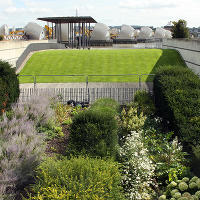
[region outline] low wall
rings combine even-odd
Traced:
[[[16,62],[17,60],[27,47],[29,45],[33,43],[46,43],[49,41],[47,40],[30,40],[26,41],[22,40],[11,40],[9,41],[0,41],[0,59],[7,61],[14,67],[16,67]]]
[[[178,39],[167,39],[163,41],[163,48],[170,49],[174,49],[178,50],[188,67],[192,69],[196,74],[200,74],[200,40],[179,39]]]
[[[33,44],[29,44],[27,48],[24,51],[18,59],[16,63],[16,70],[18,70],[18,69],[23,63],[27,57],[31,52],[43,50],[52,49],[66,49],[64,45],[63,44],[53,43],[31,43]]]

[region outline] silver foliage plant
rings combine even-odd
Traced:
[[[2,120],[0,120],[0,199],[8,198],[11,199],[10,194],[14,194],[16,187],[22,187],[30,181],[34,174],[34,170],[41,160],[43,154],[45,149],[44,140],[43,136],[37,133],[36,128],[39,124],[43,125],[47,123],[51,120],[54,115],[53,110],[50,105],[51,104],[48,97],[34,97],[25,104],[14,104],[12,107],[12,114],[9,118],[5,113],[2,117]]]

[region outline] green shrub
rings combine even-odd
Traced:
[[[172,197],[175,193],[179,192],[179,190],[177,189],[173,189],[171,192]]]
[[[120,106],[119,105],[115,100],[108,98],[104,98],[96,100],[93,104],[92,104],[90,109],[100,109],[105,108],[110,109],[110,111],[115,113],[115,114],[119,113]]]
[[[153,96],[151,94],[144,90],[139,90],[135,93],[134,98],[134,102],[137,103],[140,109],[140,111],[141,111],[145,114],[150,115],[155,113],[155,106],[153,100]]]
[[[155,102],[158,113],[166,122],[169,122],[170,126],[184,143],[194,144],[200,140],[199,134],[200,130],[200,80],[198,76],[193,73],[190,69],[177,66],[171,66],[167,67],[164,67],[158,70],[154,80],[154,88]]]
[[[183,182],[181,182],[181,184],[180,182],[178,186],[181,191],[184,191],[188,189],[188,187],[187,183]]]
[[[166,194],[167,199],[172,199],[172,198],[184,200],[186,199],[190,200],[199,200],[200,198],[200,193],[197,183],[199,180],[199,178],[195,176],[190,179],[188,177],[184,177],[182,180],[178,180],[174,182],[179,184],[174,184],[174,187],[171,186],[171,183],[167,185],[166,189],[167,190],[163,192],[164,196]]]
[[[110,112],[110,109],[103,108],[105,109],[90,109],[80,113],[74,116],[73,121],[70,128],[70,132],[69,143],[70,141],[69,149],[73,149],[76,153],[80,152],[88,154],[92,156],[98,156],[102,157],[107,156],[111,156],[115,157],[117,149],[118,140],[117,129],[118,131],[117,121],[115,117],[114,113]]]
[[[184,177],[182,180],[182,181],[187,183],[188,181],[189,183],[189,178],[188,177]]]
[[[0,60],[0,98],[0,115],[3,111],[4,112],[5,109],[10,107],[11,103],[15,102],[18,99],[20,91],[19,88],[19,83],[16,73],[15,75],[15,71],[8,62],[2,61]]]
[[[49,158],[44,162],[40,166],[37,171],[37,177],[36,184],[31,187],[32,194],[29,194],[29,199],[52,200],[52,199],[61,200],[68,199],[75,200],[95,200],[97,199],[102,200],[106,199],[117,200],[123,200],[124,198],[121,187],[120,188],[121,175],[119,171],[119,167],[117,163],[110,160],[104,161],[106,160],[78,157],[80,158],[73,158],[69,160],[65,158],[62,160],[57,160],[54,158]]]
[[[4,36],[2,35],[0,35],[0,40],[1,42],[4,38]]]
[[[189,185],[189,188],[193,190],[193,189],[197,189],[198,187],[196,183],[195,182],[191,182]]]

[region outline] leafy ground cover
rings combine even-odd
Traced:
[[[174,50],[146,49],[129,49],[127,50],[84,50],[86,51],[78,50],[53,50],[38,52],[32,55],[20,73],[20,75],[103,75],[136,74],[149,74],[154,73],[156,68],[160,66],[169,65],[175,66],[176,65],[180,65],[185,66],[179,54]],[[93,76],[89,78],[89,82],[138,82],[138,76]],[[85,77],[61,77],[37,77],[37,82],[44,83],[51,83],[74,82],[85,82]],[[29,83],[33,82],[33,77],[20,77],[20,83]],[[152,81],[151,77],[145,76],[142,79],[142,81]]]

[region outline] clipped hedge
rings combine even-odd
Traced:
[[[5,109],[10,107],[11,103],[15,102],[18,98],[20,93],[19,87],[19,83],[16,73],[15,75],[15,71],[8,62],[2,61],[0,60],[0,98],[0,115]]]
[[[108,109],[104,108],[100,108],[96,109],[91,109],[81,112],[74,117],[70,128],[69,149],[74,150],[76,155],[80,153],[87,154],[91,156],[98,156],[103,157],[110,156],[115,157],[117,150],[116,148],[118,144],[118,140],[117,129],[118,131],[117,121],[115,118],[115,114]]]
[[[118,163],[108,160],[95,159],[86,157],[79,157],[77,158],[72,158],[69,160],[65,158],[62,160],[58,160],[54,158],[49,158],[44,162],[40,166],[37,171],[37,178],[36,183],[31,187],[32,194],[29,194],[29,200],[33,199],[48,200],[56,199],[59,200],[69,200],[67,199],[76,200],[101,200],[105,199],[116,200],[123,200],[124,198],[120,184],[121,180],[121,175],[119,171]]]
[[[172,129],[174,129],[177,135],[178,135],[182,142],[189,144],[194,144],[200,141],[200,80],[198,76],[193,73],[190,69],[179,66],[167,66],[161,68],[158,70],[154,80],[154,87],[155,103],[159,114],[164,120],[168,122]]]

